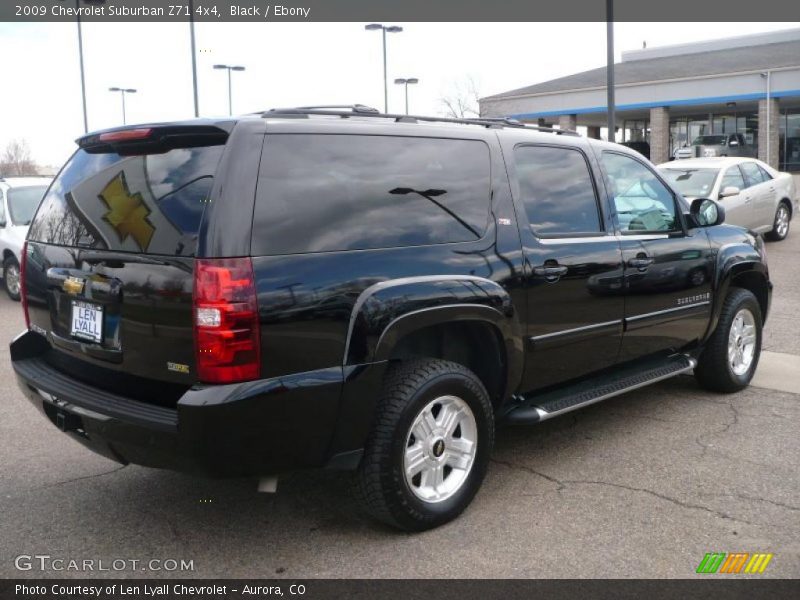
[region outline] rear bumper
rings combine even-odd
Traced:
[[[239,384],[194,387],[185,392],[174,408],[165,408],[110,393],[77,380],[51,366],[45,358],[50,348],[45,338],[35,332],[25,332],[11,343],[11,358],[19,387],[30,401],[52,422],[66,433],[95,452],[120,462],[215,476],[243,476],[272,474],[292,469],[324,466],[329,462],[337,421],[343,383],[343,371],[340,367]]]

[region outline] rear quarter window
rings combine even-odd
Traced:
[[[111,153],[92,154],[80,150],[71,158],[44,198],[31,225],[29,239],[52,244],[142,253],[192,256],[196,250],[197,234],[223,148],[219,145],[173,149],[164,153],[130,156],[122,156]]]
[[[285,254],[413,246],[476,240],[483,236],[487,228],[490,202],[490,158],[488,146],[483,141],[382,136],[290,134],[267,135],[260,168],[253,227],[252,252],[256,255]]]

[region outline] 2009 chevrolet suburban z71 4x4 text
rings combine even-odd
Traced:
[[[381,114],[356,104],[352,107],[282,109],[223,121],[203,120],[123,128],[87,135],[49,189],[32,223],[21,269],[27,330],[11,343],[12,362],[22,390],[52,422],[91,449],[120,462],[216,475],[271,476],[291,469],[321,467],[355,470],[355,490],[369,514],[399,528],[421,531],[452,519],[468,505],[484,478],[498,422],[538,422],[646,384],[692,371],[703,387],[729,393],[747,386],[756,368],[771,293],[763,242],[742,228],[723,225],[724,211],[713,199],[697,199],[689,206],[641,155],[622,146],[506,120],[451,120]]]

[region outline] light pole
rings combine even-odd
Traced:
[[[83,46],[82,29],[79,10],[76,10],[76,17],[78,36],[79,58],[81,84],[82,102],[84,129],[84,133],[88,133],[88,119],[86,95],[85,76],[84,67]],[[79,4],[79,0],[75,0],[76,9],[80,8]]]
[[[122,102],[122,107],[123,125],[127,124],[126,123],[126,113],[125,94],[137,93],[137,89],[113,87],[109,87],[109,92],[118,92],[121,94]]]
[[[193,85],[193,92],[194,114],[195,118],[199,118],[199,110],[198,87],[197,72],[196,49],[195,30],[194,13],[193,0],[189,0],[190,20],[190,36],[191,58]]]
[[[388,114],[388,86],[387,63],[386,33],[398,33],[403,31],[403,28],[399,26],[386,26],[382,24],[374,23],[365,26],[365,30],[382,30],[383,64],[384,88],[384,112]]]
[[[229,108],[229,115],[232,115],[232,95],[231,72],[234,71],[245,71],[245,66],[231,65],[218,64],[213,66],[214,69],[223,69],[227,70],[228,76],[228,86]]]
[[[419,84],[419,78],[398,78],[393,81],[396,84],[404,85],[405,89],[405,114],[408,115],[409,113],[408,90],[408,84]]]
[[[615,121],[614,56],[614,41],[613,0],[606,0],[607,35],[607,115],[608,141],[615,142],[615,130],[616,126]]]

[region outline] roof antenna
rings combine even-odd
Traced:
[[[645,49],[646,49],[647,45],[646,46],[646,41],[645,39],[642,43],[642,48]]]

